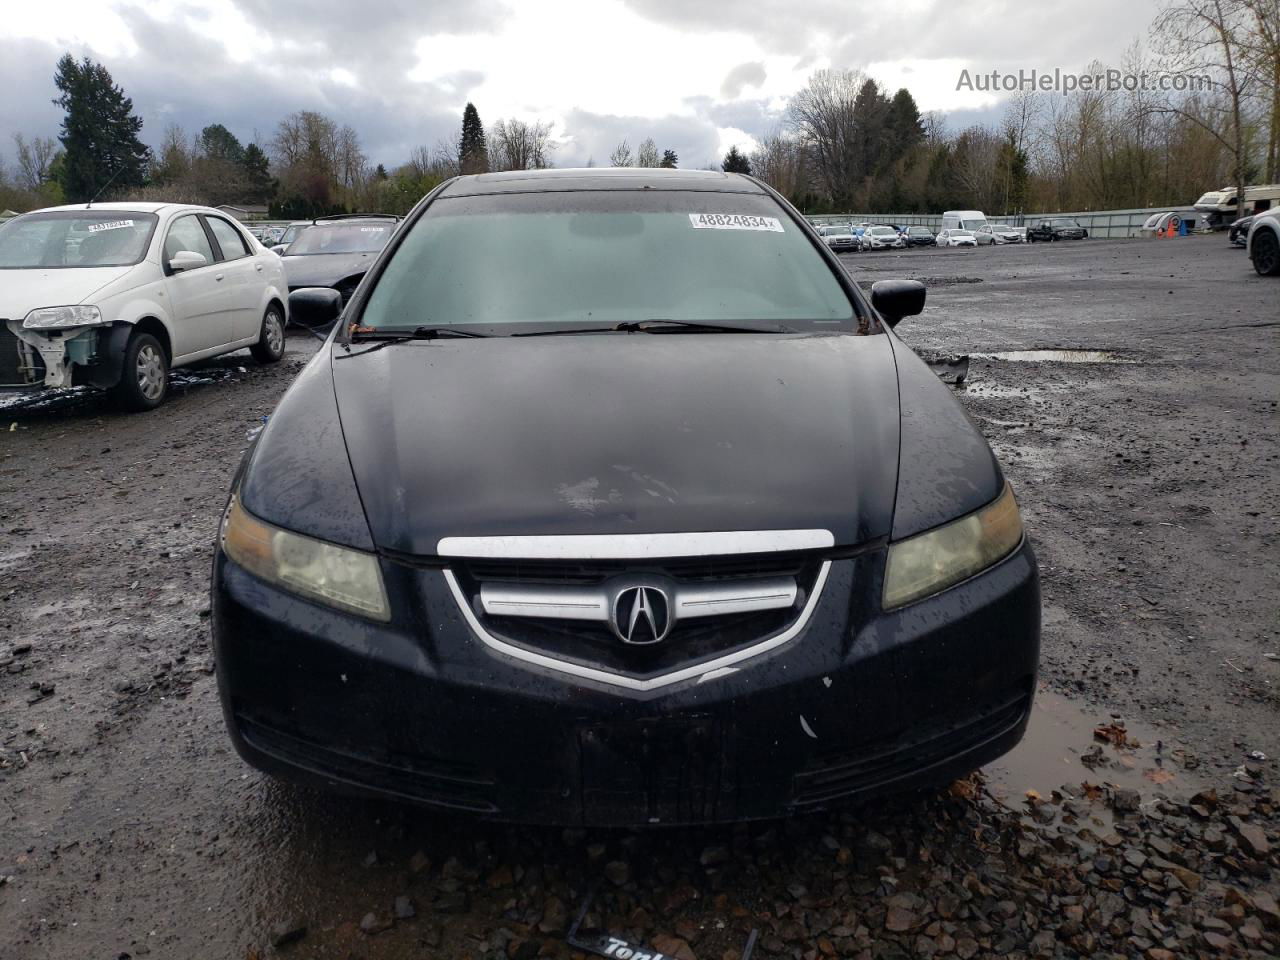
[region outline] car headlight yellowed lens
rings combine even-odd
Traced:
[[[384,622],[390,619],[389,606],[377,559],[374,555],[314,539],[272,526],[250,515],[240,504],[237,497],[233,497],[224,520],[221,540],[223,549],[229,558],[253,574],[307,598],[346,611]]]
[[[967,578],[996,563],[1017,548],[1023,537],[1021,518],[1011,487],[1006,483],[1001,495],[987,506],[954,522],[889,546],[883,597],[883,607],[889,609],[902,606],[938,592]]]

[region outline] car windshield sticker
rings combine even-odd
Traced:
[[[126,228],[132,228],[134,225],[134,221],[131,219],[97,223],[90,224],[86,227],[89,232],[96,232]]]
[[[777,218],[750,215],[695,213],[690,213],[689,216],[692,227],[700,229],[720,229],[777,232],[785,232],[781,223]]]

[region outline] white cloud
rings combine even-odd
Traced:
[[[103,60],[147,121],[144,138],[156,142],[169,121],[195,129],[212,122],[226,122],[239,135],[268,134],[285,112],[317,108],[358,129],[375,161],[397,164],[412,147],[450,135],[465,102],[475,101],[486,124],[505,116],[552,121],[560,144],[557,163],[600,162],[623,135],[635,146],[647,135],[680,151],[682,160],[699,166],[734,142],[743,148],[777,124],[789,98],[820,67],[862,69],[889,89],[908,86],[921,108],[974,114],[999,112],[998,97],[955,89],[960,70],[1079,69],[1094,58],[1116,62],[1127,45],[1146,32],[1157,1],[1081,0],[1050,6],[1018,0],[901,0],[876,6],[832,0],[549,0],[536,4],[511,0],[472,0],[465,4],[402,0],[9,0],[0,52],[0,129],[47,135],[58,122],[50,79],[55,59],[65,50]]]

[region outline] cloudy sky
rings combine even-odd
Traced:
[[[0,32],[0,158],[11,153],[11,134],[56,135],[61,112],[51,104],[53,65],[64,50],[104,62],[145,120],[144,140],[156,145],[170,122],[192,130],[222,122],[244,141],[269,138],[279,118],[299,109],[319,110],[356,129],[371,160],[395,166],[417,145],[430,146],[454,132],[466,101],[474,101],[486,126],[502,116],[552,121],[558,142],[554,160],[561,166],[603,161],[624,136],[634,147],[647,136],[678,152],[683,166],[705,166],[735,142],[745,147],[780,124],[787,99],[819,67],[858,68],[892,89],[906,85],[923,108],[947,111],[951,126],[995,120],[1001,110],[995,95],[956,89],[959,71],[1080,70],[1090,61],[1117,62],[1130,42],[1146,35],[1157,1],[1061,0],[1053,4],[1010,0],[455,0],[8,0]]]

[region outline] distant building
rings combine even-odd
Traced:
[[[225,204],[217,206],[217,209],[229,214],[242,221],[266,219],[268,212],[268,206],[256,204]]]

